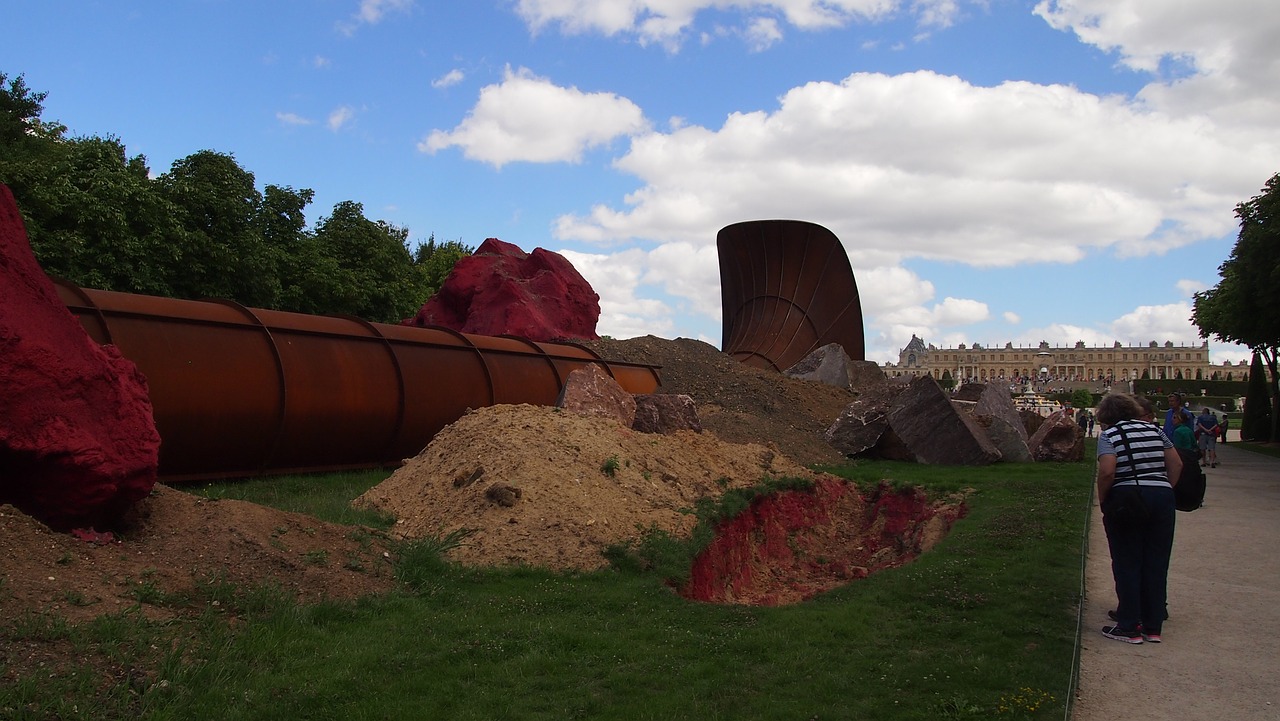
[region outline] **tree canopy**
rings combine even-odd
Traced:
[[[66,127],[41,119],[46,93],[31,92],[22,76],[0,75],[0,182],[9,186],[21,211],[34,254],[46,272],[85,287],[190,299],[226,298],[248,306],[318,314],[347,314],[378,322],[396,322],[412,315],[438,288],[456,260],[474,251],[456,240],[437,245],[434,238],[410,250],[408,229],[365,217],[362,204],[344,200],[309,230],[304,213],[314,197],[312,189],[270,185],[259,191],[253,173],[241,166],[232,155],[205,149],[175,161],[168,171],[154,178],[144,156],[128,157],[124,143],[113,137],[65,137]]]
[[[1240,226],[1237,241],[1228,259],[1219,267],[1220,281],[1215,287],[1195,294],[1192,319],[1203,337],[1215,336],[1224,341],[1246,345],[1254,351],[1269,371],[1268,390],[1271,403],[1271,441],[1280,443],[1280,389],[1278,382],[1277,354],[1280,349],[1280,270],[1280,173],[1267,180],[1261,194],[1235,207]]]

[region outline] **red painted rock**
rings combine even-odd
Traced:
[[[584,367],[573,371],[569,374],[556,402],[557,407],[585,416],[607,418],[615,420],[624,427],[630,427],[636,418],[637,401],[597,364],[589,364]]]
[[[482,335],[516,335],[536,341],[552,341],[568,339],[597,339],[596,326],[600,314],[599,297],[567,259],[556,253],[538,248],[528,255],[515,245],[490,237],[470,256],[459,260],[439,291],[406,324],[418,326],[436,325],[467,333]]]
[[[155,484],[160,440],[156,430],[145,380],[134,364],[123,358],[114,346],[100,346],[93,342],[61,301],[32,254],[20,214],[7,186],[0,187],[0,410],[0,503],[10,503],[58,531],[83,526],[110,526],[137,501],[147,496]]]

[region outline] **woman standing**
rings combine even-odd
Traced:
[[[1132,396],[1111,393],[1100,401],[1096,415],[1102,429],[1098,444],[1097,490],[1110,552],[1117,596],[1116,624],[1102,627],[1103,636],[1130,643],[1160,642],[1166,606],[1167,578],[1175,525],[1175,505],[1173,485],[1181,474],[1182,462],[1168,437],[1156,424],[1140,419],[1144,411]]]

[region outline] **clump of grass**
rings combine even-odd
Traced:
[[[617,471],[621,465],[617,455],[611,456],[603,462],[600,469],[603,474],[609,477],[615,477]]]
[[[466,539],[475,533],[476,529],[459,528],[449,532],[404,542],[399,549],[395,566],[395,576],[398,581],[416,593],[425,593],[434,588],[444,570],[449,566],[444,556],[449,551],[464,545]]]
[[[304,558],[308,564],[322,567],[328,565],[328,549],[315,549],[305,553]]]

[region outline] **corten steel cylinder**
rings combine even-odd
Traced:
[[[793,220],[755,220],[724,227],[717,236],[721,283],[723,319],[722,350],[748,365],[780,371],[788,369],[817,348],[838,342],[852,360],[865,360],[864,327],[859,295],[847,254],[839,239],[825,227],[809,222]]]
[[[632,393],[652,393],[661,385],[656,366],[606,361],[583,346],[534,342],[512,336],[477,336],[437,327],[424,328],[371,323],[352,317],[318,316],[247,308],[229,301],[190,301],[80,288],[63,280],[53,281],[62,300],[96,342],[114,344],[147,378],[157,429],[161,437],[159,476],[168,481],[395,465],[419,452],[438,431],[471,409],[497,404],[554,405],[569,373],[594,362]]]

